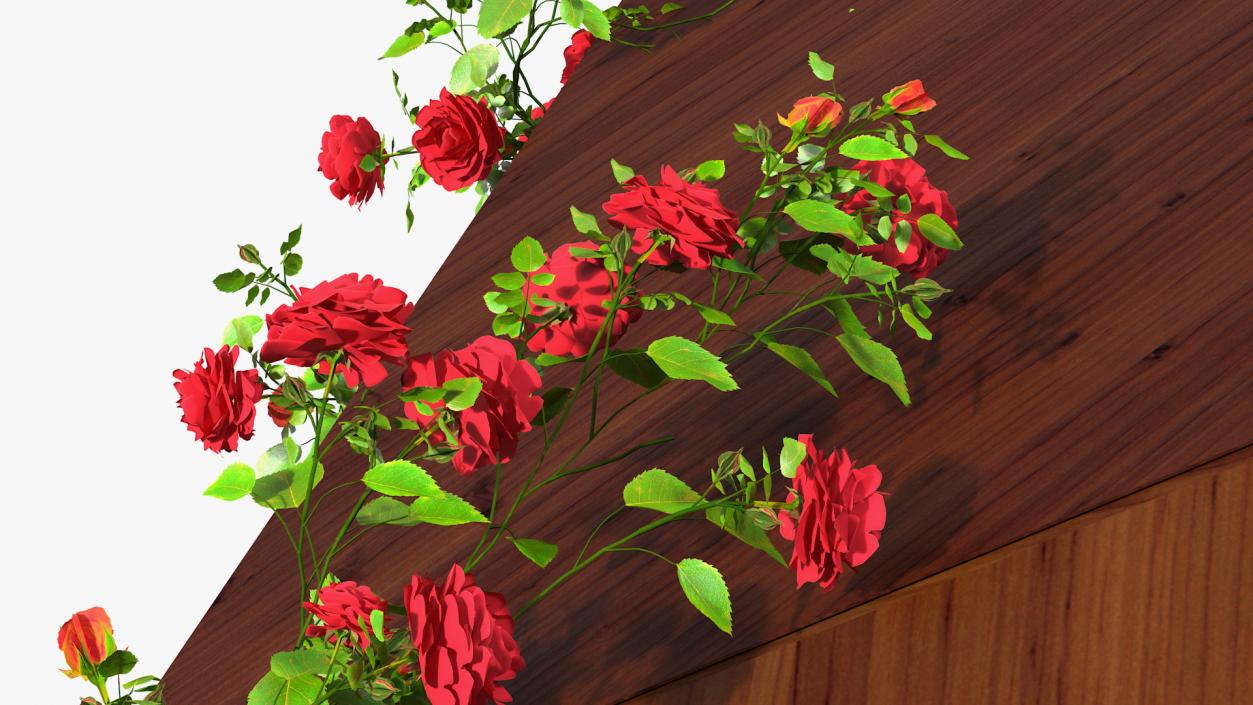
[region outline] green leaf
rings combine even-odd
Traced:
[[[481,379],[477,377],[468,377],[449,380],[442,387],[450,392],[445,398],[445,404],[449,410],[456,412],[462,411],[473,406],[481,392],[483,384]]]
[[[532,423],[537,426],[541,426],[559,417],[570,400],[571,388],[567,387],[550,387],[541,395],[544,403],[539,414],[533,419]]]
[[[695,302],[689,304],[701,315],[703,319],[709,323],[717,325],[734,326],[735,322],[731,316],[725,312],[709,306]]]
[[[215,481],[204,491],[203,495],[227,501],[234,501],[248,495],[252,490],[256,480],[255,473],[251,467],[242,463],[235,463],[226,467]]]
[[[870,337],[847,300],[841,298],[827,301],[821,305],[834,316],[842,329],[846,333],[862,337]]]
[[[728,634],[732,633],[731,603],[728,589],[720,572],[712,565],[699,559],[685,558],[676,565],[680,585],[689,602],[720,629]]]
[[[672,379],[704,381],[720,391],[731,391],[740,388],[727,370],[726,365],[719,357],[708,351],[695,342],[679,336],[669,336],[652,342],[647,349],[647,355]]]
[[[384,641],[386,636],[384,631],[385,623],[385,613],[381,610],[375,609],[370,612],[370,625],[373,636],[380,641]]]
[[[509,272],[496,274],[492,276],[493,284],[503,290],[509,291],[522,289],[526,283],[526,279],[525,275],[519,272]]]
[[[496,70],[499,63],[499,52],[493,44],[479,44],[469,49],[456,60],[453,67],[448,87],[449,91],[455,94],[463,95],[481,87]]]
[[[254,501],[263,506],[275,510],[299,507],[305,500],[309,486],[310,472],[312,472],[311,457],[295,466],[258,477],[251,492]],[[319,462],[313,484],[315,488],[324,474],[324,467]]]
[[[303,266],[303,257],[295,252],[291,252],[283,257],[283,266],[284,274],[289,277],[294,276],[300,272]]]
[[[229,346],[237,345],[246,350],[252,351],[253,336],[262,330],[263,323],[261,317],[254,315],[246,315],[234,319],[225,327],[223,334],[223,344]]]
[[[409,517],[411,521],[444,526],[458,525],[469,523],[488,523],[488,519],[475,507],[463,499],[451,494],[446,494],[441,497],[420,497],[411,504]]]
[[[321,679],[316,676],[305,674],[292,679],[286,679],[272,672],[265,675],[248,694],[247,705],[312,705],[317,697],[322,685]]]
[[[970,157],[956,148],[950,145],[938,135],[932,134],[928,134],[923,137],[927,142],[938,149],[951,158],[961,160],[969,160]]]
[[[702,181],[712,181],[721,179],[725,174],[725,162],[722,160],[708,160],[697,166],[695,172],[697,178]]]
[[[933,334],[916,314],[914,310],[908,302],[900,304],[899,311],[902,318],[921,340],[932,340]]]
[[[918,228],[922,235],[937,246],[950,250],[959,250],[963,247],[963,243],[958,237],[955,232],[943,218],[934,213],[926,213],[917,220]]]
[[[595,37],[603,41],[609,41],[611,38],[611,32],[609,22],[603,11],[602,11],[590,2],[583,2],[583,26]]]
[[[649,509],[668,514],[672,514],[689,508],[701,501],[702,496],[677,477],[660,468],[655,468],[644,472],[634,478],[623,488],[623,499],[625,506]]]
[[[773,352],[787,362],[801,371],[834,397],[839,397],[835,389],[825,376],[824,372],[808,351],[800,347],[769,340],[767,347]]]
[[[524,556],[542,568],[550,564],[558,552],[558,546],[540,540],[509,537],[509,539]]]
[[[847,140],[839,145],[839,154],[852,159],[858,160],[873,161],[907,158],[907,154],[897,147],[883,139],[872,135],[858,135]]]
[[[573,223],[577,231],[583,234],[592,235],[602,235],[595,216],[581,211],[572,205],[570,211]]]
[[[762,277],[756,272],[746,265],[732,258],[714,257],[711,260],[711,266],[720,269],[747,276],[758,281],[762,281]]]
[[[367,470],[362,479],[363,483],[372,490],[384,495],[396,497],[441,497],[444,493],[433,478],[422,468],[411,462],[403,460],[395,460],[377,465]]]
[[[713,507],[706,511],[707,519],[731,535],[748,545],[763,551],[781,565],[788,566],[788,564],[771,541],[767,532],[755,523],[746,511],[736,507]]]
[[[904,405],[910,405],[910,398],[902,369],[895,354],[891,349],[872,339],[843,333],[837,339],[853,361],[868,375],[888,385]]]
[[[129,673],[137,663],[137,658],[130,652],[126,650],[116,650],[95,668],[97,675],[102,678],[108,678]]]
[[[645,351],[637,349],[613,350],[605,361],[612,371],[627,380],[649,389],[657,386],[667,379],[666,373],[659,367]]]
[[[532,7],[532,0],[482,0],[477,25],[477,29],[480,35],[486,38],[496,37],[520,22],[530,14]]]
[[[810,51],[808,54],[808,62],[813,73],[819,80],[826,81],[830,81],[834,79],[835,66],[823,60],[817,52]]]
[[[661,6],[660,11],[661,15],[669,14],[679,10],[684,9],[684,5],[676,2],[666,2]]]
[[[790,203],[784,208],[784,213],[791,217],[799,226],[810,232],[837,234],[847,236],[853,235],[858,229],[854,217],[838,208],[829,201],[803,200]]]
[[[404,503],[390,497],[378,497],[366,503],[359,511],[356,518],[357,522],[366,526],[371,526],[385,524],[407,524],[411,508]]]
[[[785,437],[783,441],[779,459],[780,472],[784,477],[791,478],[795,477],[796,470],[805,459],[808,453],[807,446],[796,438]]]
[[[527,273],[536,271],[541,268],[547,259],[542,246],[539,242],[530,236],[526,236],[514,247],[511,253],[511,262],[517,271]]]
[[[820,244],[809,248],[812,254],[827,263],[828,270],[846,281],[850,278],[859,278],[881,286],[894,280],[899,274],[897,270],[870,257],[859,254],[855,255],[825,244]]]
[[[560,0],[560,11],[563,22],[573,28],[577,28],[582,24],[584,12],[582,0]]]
[[[250,278],[238,269],[236,269],[219,275],[213,279],[213,283],[218,290],[229,293],[237,291],[243,288],[250,282]]]
[[[422,46],[425,42],[425,33],[420,30],[411,34],[407,32],[398,36],[380,58],[393,58],[402,56]]]
[[[289,679],[308,674],[321,674],[327,671],[331,662],[329,655],[322,651],[311,649],[301,649],[303,650],[281,652],[273,654],[270,661],[271,672],[284,679]]]
[[[630,167],[621,164],[614,159],[611,159],[611,167],[616,181],[620,184],[629,180],[635,176],[634,170]]]

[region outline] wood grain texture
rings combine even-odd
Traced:
[[[1252,449],[1169,480],[867,604],[633,700],[628,705],[815,705],[898,705],[1036,703],[1253,704],[1253,453]]]
[[[1253,301],[1245,221],[1253,206],[1253,86],[1245,74],[1253,59],[1253,6],[1222,2],[1041,2],[981,0],[858,3],[856,13],[828,3],[742,1],[711,23],[691,25],[650,52],[598,44],[421,299],[412,322],[415,352],[462,345],[490,328],[480,297],[491,273],[506,269],[509,246],[528,233],[550,246],[576,238],[566,215],[569,204],[594,213],[614,187],[607,164],[611,156],[650,175],[663,163],[688,166],[710,158],[726,158],[725,200],[742,204],[759,177],[757,164],[730,139],[730,122],[765,120],[818,87],[803,62],[810,48],[837,62],[843,92],[860,100],[911,78],[922,78],[942,108],[917,120],[974,156],[967,164],[926,156],[932,179],[954,195],[966,248],[935,275],[958,293],[936,305],[937,339],[929,344],[895,338],[916,402],[907,410],[828,345],[812,346],[842,394],[838,401],[766,357],[747,358],[733,370],[745,391],[728,396],[692,383],[649,398],[591,449],[591,458],[607,456],[642,439],[674,433],[677,441],[540,494],[516,531],[562,545],[555,570],[567,564],[594,521],[618,504],[621,485],[639,470],[660,465],[697,482],[720,450],[776,444],[781,436],[809,432],[885,469],[890,513],[882,551],[833,593],[790,593],[788,573],[704,526],[677,525],[651,543],[674,558],[699,554],[724,570],[735,598],[736,638],[725,638],[683,603],[668,566],[621,555],[600,564],[521,620],[518,632],[529,666],[511,688],[519,702],[592,705],[620,700],[955,565],[1249,443],[1253,410]],[[272,522],[254,544],[167,674],[172,705],[237,704],[266,667],[266,655],[292,643],[295,575],[282,532]],[[412,572],[441,573],[470,552],[475,531],[380,529],[359,542],[333,568],[394,599]],[[549,576],[502,550],[478,571],[480,582],[520,603]],[[622,341],[628,346],[697,326],[669,316],[646,316]],[[441,475],[448,486],[485,506],[492,480],[484,473],[464,481]],[[329,500],[314,531],[325,541],[352,498],[345,492]],[[506,469],[506,490],[514,490],[540,445],[532,440]],[[360,458],[339,452],[328,459],[331,481],[360,475]],[[765,310],[744,312],[740,325],[761,323]],[[639,517],[622,517],[610,530],[632,527]],[[601,402],[609,405],[630,391],[619,387]]]

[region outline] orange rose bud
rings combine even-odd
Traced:
[[[805,133],[819,135],[824,134],[840,122],[842,114],[842,108],[840,104],[831,98],[823,96],[810,96],[798,99],[786,117],[778,115],[779,124],[791,128],[805,121]]]
[[[928,96],[920,80],[912,80],[905,84],[896,87],[884,95],[884,101],[894,109],[897,114],[906,115],[915,115],[930,110],[936,106],[936,101]]]
[[[81,677],[84,659],[89,665],[98,665],[105,661],[116,649],[113,637],[110,619],[104,609],[96,607],[76,613],[62,625],[58,634],[58,646],[64,654],[69,669],[63,671],[68,677]]]

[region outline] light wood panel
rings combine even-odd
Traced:
[[[788,573],[706,527],[676,526],[652,545],[671,556],[702,555],[722,569],[737,596],[735,640],[726,639],[680,601],[669,567],[622,555],[606,561],[520,620],[517,633],[529,666],[510,689],[521,703],[597,705],[628,697],[957,564],[1249,443],[1253,403],[1253,280],[1244,243],[1252,203],[1253,5],[1218,1],[942,0],[856,3],[856,13],[831,3],[742,0],[711,23],[690,25],[649,52],[598,43],[423,296],[411,322],[415,352],[462,345],[490,328],[480,296],[520,235],[532,234],[551,246],[577,237],[567,218],[569,204],[593,213],[615,188],[607,166],[610,156],[651,175],[664,163],[691,165],[710,158],[727,159],[726,200],[740,204],[759,178],[758,164],[730,139],[731,122],[765,120],[818,87],[803,61],[810,48],[837,62],[844,92],[861,99],[910,78],[922,78],[942,107],[916,121],[974,155],[968,164],[923,157],[934,181],[954,194],[966,248],[935,273],[956,295],[937,304],[933,344],[896,339],[916,404],[905,410],[883,386],[862,377],[833,345],[813,345],[842,395],[837,401],[772,358],[747,358],[732,370],[745,390],[730,396],[696,385],[681,385],[650,398],[591,449],[591,458],[606,457],[641,440],[674,433],[678,440],[541,493],[516,531],[563,547],[551,570],[564,570],[591,525],[620,502],[621,484],[644,468],[661,465],[696,482],[717,453],[808,431],[884,468],[891,500],[883,550],[832,594],[787,594]],[[282,531],[272,523],[260,536],[167,674],[172,705],[237,705],[266,667],[267,655],[291,643],[294,571]],[[472,529],[373,531],[333,566],[339,575],[365,582],[393,600],[413,572],[440,573],[466,556],[478,536]],[[479,582],[521,603],[549,577],[508,550],[495,553],[479,572]],[[658,335],[695,333],[697,321],[649,314],[627,333],[623,345],[639,345]],[[327,501],[313,532],[325,543],[352,497],[343,492]],[[447,486],[485,505],[491,482],[486,473],[464,479],[440,474]],[[362,473],[360,457],[338,452],[328,458],[328,486]],[[530,438],[505,472],[505,490],[515,491],[540,444]],[[694,279],[656,277],[657,290],[689,288]],[[601,397],[605,408],[633,392],[623,383]],[[736,316],[747,328],[769,315],[759,307]],[[586,426],[586,408],[571,413],[570,426]],[[624,516],[610,531],[625,531],[641,518]],[[558,368],[544,384],[564,384]]]
[[[1253,702],[1253,450],[1167,481],[818,624],[732,660],[630,701],[630,705],[884,705],[1069,703],[1231,705]]]

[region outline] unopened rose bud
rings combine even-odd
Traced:
[[[807,134],[820,136],[824,135],[839,122],[842,116],[842,108],[840,104],[831,98],[824,96],[807,96],[796,101],[786,117],[779,115],[778,119],[780,124],[788,128],[792,128],[804,121],[805,126],[804,130]]]
[[[897,114],[909,116],[930,110],[936,106],[936,103],[926,92],[921,81],[913,80],[905,84],[896,87],[883,96],[885,103],[890,106]]]

